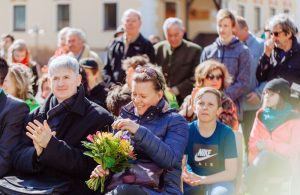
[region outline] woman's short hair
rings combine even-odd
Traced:
[[[148,56],[144,54],[145,55],[139,55],[131,57],[129,57],[122,61],[122,67],[124,71],[125,69],[125,71],[129,69],[130,68],[136,69],[136,68],[138,65],[143,66],[146,64],[148,64],[150,60]]]
[[[204,87],[200,89],[198,89],[200,90],[196,93],[194,101],[194,105],[196,105],[196,102],[205,94],[210,93],[216,96],[217,102],[218,107],[221,107],[222,106],[221,99],[222,95],[219,90],[216,89],[212,87]]]
[[[74,58],[70,56],[66,55],[63,55],[50,59],[48,67],[48,72],[50,77],[53,76],[54,72],[55,72],[62,68],[66,68],[71,70],[77,74],[79,74],[79,65],[78,61]]]
[[[226,9],[220,9],[218,12],[216,17],[217,21],[218,22],[226,18],[230,19],[232,23],[232,27],[235,27],[236,23],[236,19],[235,16],[230,10]]]
[[[33,82],[32,75],[30,68],[27,67],[22,64],[15,63],[10,65],[8,75],[9,76],[15,81],[16,89],[16,97],[21,99],[23,100],[32,99],[33,90],[32,87]]]
[[[203,87],[204,81],[204,80],[207,76],[209,74],[214,70],[215,70],[219,69],[222,73],[223,75],[222,85],[220,90],[222,90],[230,86],[232,82],[232,79],[228,71],[227,67],[223,64],[215,60],[208,60],[203,62],[196,67],[194,77],[196,82],[195,85],[197,87]]]
[[[269,25],[268,25],[271,30],[276,26],[279,25],[281,27],[282,31],[286,33],[286,34],[290,32],[292,35],[292,37],[295,37],[297,34],[297,28],[294,22],[295,21],[292,21],[290,17],[286,14],[280,13],[282,14],[278,14],[272,17],[269,22]]]
[[[133,81],[138,82],[145,82],[149,81],[152,82],[156,91],[165,91],[166,87],[166,82],[162,72],[160,68],[151,64],[148,64],[143,66],[138,66],[135,70],[134,74],[133,75]]]
[[[72,29],[70,28],[72,27],[65,27],[61,29],[58,33],[57,38],[58,38],[57,43],[58,45],[56,46],[61,47],[61,42],[63,38],[66,42],[65,38],[66,39],[67,32]]]

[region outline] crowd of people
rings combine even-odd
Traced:
[[[297,187],[300,183],[300,129],[300,107],[299,91],[291,91],[291,84],[300,84],[300,45],[297,39],[298,29],[288,15],[278,14],[272,17],[266,25],[264,39],[259,38],[250,32],[246,20],[227,9],[220,9],[216,16],[218,38],[205,48],[184,38],[185,29],[181,18],[166,18],[162,28],[166,40],[153,35],[147,39],[141,34],[142,16],[138,10],[130,9],[125,11],[122,17],[122,25],[118,27],[112,41],[108,47],[106,59],[102,60],[89,46],[86,40],[86,35],[80,28],[66,27],[59,31],[57,48],[46,65],[41,66],[32,59],[26,42],[11,35],[1,36],[0,70],[0,177],[12,177],[41,182],[58,181],[63,185],[51,186],[59,194],[100,194],[89,189],[84,182],[90,178],[107,177],[105,194],[187,194],[224,195],[299,194]],[[89,135],[99,131],[124,131],[130,138],[137,158],[129,164],[143,166],[142,173],[135,175],[134,180],[118,176],[118,185],[112,185],[115,174],[97,164],[93,159],[83,154],[85,150],[81,142]],[[0,193],[9,194],[5,186],[0,179]],[[139,178],[143,174],[150,177]]]

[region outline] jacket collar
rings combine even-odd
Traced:
[[[218,47],[223,47],[232,48],[236,47],[236,46],[240,41],[238,38],[234,37],[233,37],[229,44],[225,45],[221,42],[220,38],[217,38],[215,42],[216,43]]]
[[[137,38],[134,42],[130,43],[130,45],[142,45],[143,43],[144,38],[140,32]],[[122,35],[122,37],[116,39],[117,42],[120,42],[125,45],[124,42],[125,44],[125,40],[123,39],[125,39]]]
[[[129,118],[127,117],[134,118],[138,118],[142,120],[152,120],[156,117],[160,115],[169,111],[173,111],[173,109],[170,109],[168,104],[166,100],[163,97],[156,106],[153,106],[149,107],[147,111],[141,116],[137,116],[135,113],[133,102],[131,102],[122,108],[121,111],[120,116],[123,118]]]

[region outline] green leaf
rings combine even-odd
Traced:
[[[115,164],[115,159],[111,158],[112,157],[105,156],[104,159],[104,163],[106,164],[106,168],[110,168],[114,166]]]

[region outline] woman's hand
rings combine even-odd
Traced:
[[[116,120],[112,125],[112,128],[118,130],[126,130],[130,132],[131,134],[135,134],[139,127],[139,124],[138,124],[133,121],[129,119],[120,119]]]
[[[94,178],[101,177],[109,175],[109,170],[104,170],[101,165],[98,165],[92,172],[90,176],[90,178]]]

